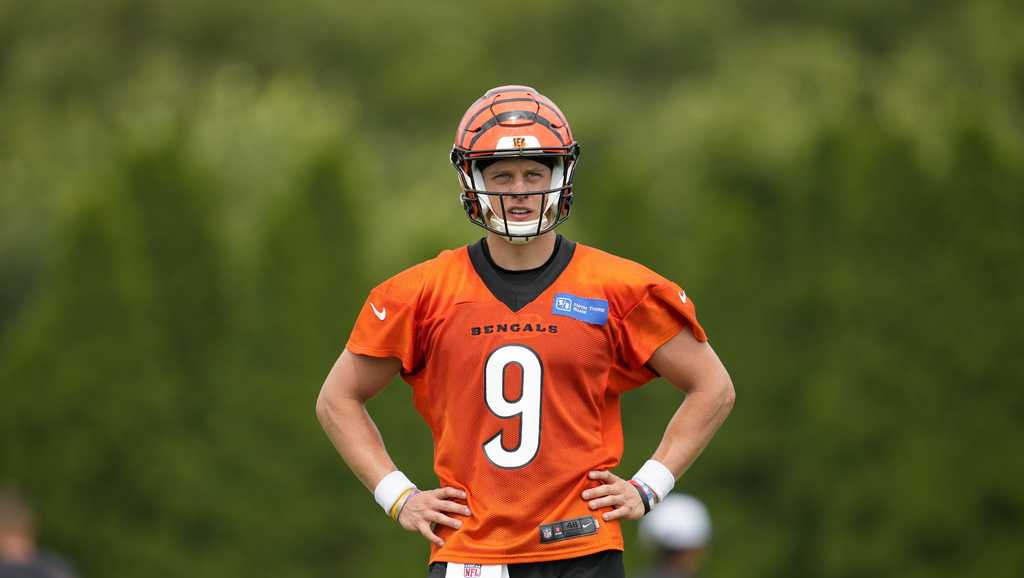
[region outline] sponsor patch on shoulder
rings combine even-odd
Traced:
[[[608,318],[608,301],[601,299],[593,299],[580,297],[566,293],[557,293],[554,298],[552,310],[553,314],[574,318],[591,324],[602,325],[606,323]]]
[[[540,526],[540,543],[545,543],[554,542],[572,538],[594,534],[598,531],[599,525],[596,519],[592,515],[568,520],[557,521],[553,523]]]

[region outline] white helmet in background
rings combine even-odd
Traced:
[[[641,537],[658,547],[668,550],[685,550],[705,547],[710,542],[711,528],[711,520],[707,509],[702,502],[691,496],[678,493],[671,493],[651,512],[641,520],[639,530]]]

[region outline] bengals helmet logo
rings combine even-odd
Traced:
[[[513,137],[513,147],[521,149],[526,147],[526,141],[525,137]]]

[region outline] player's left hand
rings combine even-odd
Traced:
[[[603,513],[602,518],[605,522],[621,518],[637,520],[643,517],[645,511],[642,500],[636,488],[626,480],[620,478],[609,471],[589,471],[589,479],[602,482],[600,486],[582,491],[582,498],[589,501],[588,506],[593,510],[608,507],[615,508],[611,511]]]

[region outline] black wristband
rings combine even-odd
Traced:
[[[644,516],[651,511],[652,507],[651,508],[650,498],[645,490],[640,483],[630,479],[630,484],[634,486],[641,498],[644,508]]]

